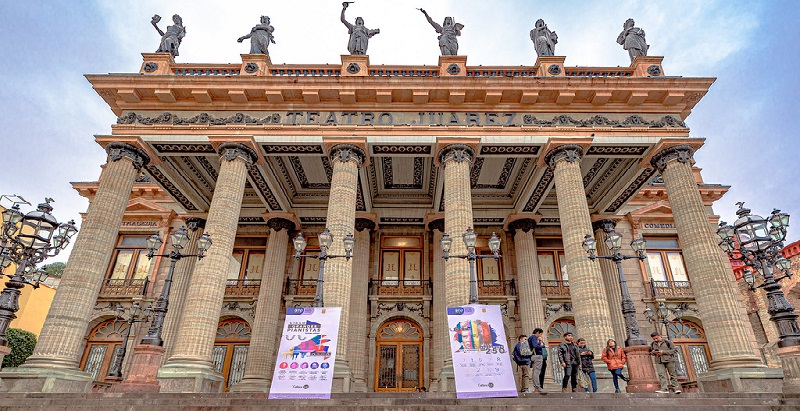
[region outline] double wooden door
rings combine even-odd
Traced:
[[[375,386],[375,392],[412,392],[423,385],[423,375],[422,371],[423,357],[422,333],[417,324],[407,320],[396,320],[383,325],[378,334],[376,351]]]

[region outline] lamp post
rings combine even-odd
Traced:
[[[118,306],[114,321],[117,322],[126,322],[128,325],[119,354],[115,357],[115,361],[110,368],[108,375],[109,377],[118,378],[122,378],[122,365],[127,352],[127,347],[133,325],[139,322],[145,322],[150,321],[152,314],[152,306],[142,310],[138,300],[130,308],[126,309]]]
[[[169,296],[175,268],[177,262],[183,258],[190,257],[196,257],[201,260],[205,255],[205,252],[211,247],[212,241],[207,233],[202,234],[197,241],[198,254],[184,254],[181,252],[189,242],[189,238],[185,228],[182,227],[169,235],[173,250],[166,254],[155,254],[163,243],[158,234],[154,234],[147,239],[148,252],[147,257],[151,259],[156,256],[169,257],[171,261],[169,271],[160,294],[153,308],[153,319],[146,335],[140,342],[145,345],[163,346],[162,332],[164,319],[168,310]]]
[[[632,249],[636,252],[635,256],[623,255],[620,251],[622,247],[622,236],[613,229],[609,227],[606,231],[606,236],[604,243],[611,253],[610,255],[600,256],[596,255],[596,240],[588,233],[583,242],[583,248],[587,253],[589,258],[594,261],[598,258],[611,260],[616,263],[620,286],[622,301],[621,305],[626,327],[626,338],[625,343],[626,347],[646,345],[646,343],[641,336],[636,316],[636,312],[627,287],[626,281],[622,267],[622,261],[635,258],[641,260],[646,259],[646,241],[641,237],[633,239],[630,244]]]
[[[299,259],[303,257],[318,259],[320,264],[317,282],[317,286],[312,307],[323,307],[324,266],[327,259],[340,258],[344,258],[348,261],[352,256],[352,251],[354,246],[355,240],[352,234],[347,234],[343,240],[345,255],[339,255],[327,254],[333,243],[333,236],[326,227],[318,236],[320,251],[318,254],[302,254],[308,243],[300,232],[293,241],[296,253],[294,258]]]
[[[682,318],[684,314],[684,310],[681,306],[673,307],[669,307],[664,304],[664,302],[658,302],[658,308],[654,310],[647,306],[643,312],[647,318],[649,323],[656,324],[657,330],[659,333],[669,339],[669,333],[666,328],[669,323],[675,320],[682,323]]]
[[[488,242],[492,255],[478,255],[475,250],[477,239],[477,235],[472,228],[468,228],[462,236],[465,245],[467,249],[467,254],[463,255],[449,255],[452,244],[452,239],[445,233],[440,241],[443,254],[442,258],[446,261],[450,258],[468,259],[470,267],[470,289],[469,304],[478,304],[478,291],[476,274],[475,269],[475,260],[485,258],[493,258],[496,260],[501,257],[499,253],[500,243],[500,239],[494,232]]]
[[[19,201],[2,213],[2,229],[0,233],[0,272],[15,262],[16,268],[15,273],[6,275],[10,279],[5,282],[6,287],[0,294],[0,346],[7,346],[6,332],[12,320],[16,318],[16,313],[19,309],[18,301],[21,290],[27,284],[37,288],[47,277],[46,271],[36,268],[36,264],[56,255],[66,248],[72,238],[77,232],[74,221],[59,223],[51,213],[54,208],[49,204],[54,201],[47,197],[44,203],[39,204],[36,210],[23,214],[19,204],[30,204],[19,196]]]

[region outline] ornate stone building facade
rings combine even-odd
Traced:
[[[108,370],[123,343],[132,346],[147,332],[144,324],[123,341],[127,325],[112,321],[116,308],[152,302],[163,287],[169,261],[146,258],[145,238],[156,231],[162,238],[183,225],[191,228],[192,244],[205,231],[214,242],[205,259],[179,261],[164,331],[165,351],[161,363],[150,368],[162,392],[268,390],[285,308],[311,305],[320,272],[317,260],[293,258],[292,238],[301,231],[314,251],[317,234],[327,227],[334,236],[332,254],[343,254],[341,239],[352,233],[356,241],[352,260],[332,259],[325,266],[324,304],[343,307],[334,391],[410,391],[423,385],[433,391],[453,390],[445,307],[468,303],[470,266],[462,259],[443,260],[439,243],[445,233],[454,238],[452,253],[463,254],[462,232],[471,227],[479,234],[478,253],[489,253],[486,241],[494,231],[501,237],[501,260],[481,259],[476,266],[480,302],[502,306],[508,338],[543,327],[552,348],[567,330],[574,331],[598,351],[609,339],[626,340],[617,270],[613,263],[590,261],[580,245],[587,233],[595,236],[603,253],[604,228],[613,227],[628,240],[642,235],[648,242],[648,260],[626,260],[622,265],[644,335],[654,329],[643,313],[646,307],[682,308],[683,320],[668,322],[665,330],[681,349],[679,367],[683,381],[699,381],[704,390],[747,390],[781,374],[765,367],[731,270],[714,239],[712,205],[728,187],[704,182],[692,158],[704,139],[692,137],[684,121],[715,79],[664,76],[660,57],[637,56],[629,67],[566,67],[563,57],[541,57],[531,67],[469,67],[466,56],[442,56],[436,66],[372,66],[367,56],[343,56],[341,65],[275,65],[262,55],[243,55],[241,64],[176,64],[168,53],[146,54],[140,73],[86,76],[118,118],[110,134],[95,137],[110,155],[98,182],[74,183],[74,187],[92,202],[35,352],[25,366],[2,377],[7,389],[21,391],[76,391],[114,389]],[[128,350],[123,375],[128,375],[139,354]],[[550,364],[551,379],[561,371]]]

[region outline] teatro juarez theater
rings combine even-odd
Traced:
[[[551,348],[547,381],[561,380],[554,349],[566,331],[573,331],[599,354],[607,339],[626,340],[617,266],[609,260],[590,260],[582,245],[587,234],[597,239],[598,254],[609,254],[604,242],[609,229],[623,235],[623,253],[631,254],[630,240],[644,237],[648,258],[624,260],[622,268],[644,338],[658,328],[677,344],[679,380],[704,390],[747,390],[766,381],[781,382],[779,370],[764,367],[728,261],[712,236],[718,219],[710,208],[728,187],[704,182],[692,156],[704,144],[684,123],[715,79],[681,77],[662,69],[662,57],[638,56],[626,67],[565,67],[563,57],[539,57],[531,66],[470,66],[467,56],[441,56],[436,65],[416,66],[373,64],[367,55],[343,55],[340,64],[272,64],[266,55],[244,54],[240,63],[220,64],[176,63],[170,53],[147,53],[138,73],[87,75],[90,84],[119,118],[109,134],[94,137],[109,155],[97,182],[75,182],[73,187],[92,202],[32,358],[13,373],[4,373],[3,382],[12,391],[109,391],[122,383],[159,384],[162,392],[268,391],[286,308],[311,306],[320,285],[325,307],[342,307],[333,391],[342,392],[454,391],[445,307],[467,304],[470,292],[470,263],[462,258],[443,259],[441,240],[446,234],[452,241],[451,255],[466,254],[463,233],[475,229],[477,255],[491,255],[488,240],[494,232],[500,238],[499,259],[478,258],[474,270],[479,302],[501,306],[508,343],[540,326]],[[164,350],[135,348],[148,331],[149,324],[114,321],[118,308],[153,305],[171,268],[169,257],[147,258],[147,239],[155,232],[163,241],[158,255],[173,250],[168,236],[183,226],[190,237],[184,253],[197,254],[197,239],[205,232],[213,242],[202,260],[185,257],[176,264],[163,334]],[[333,236],[327,254],[343,256],[345,236],[354,236],[352,259],[329,258],[322,274],[318,258],[295,258],[294,238],[301,232],[307,243],[304,255],[320,253],[319,235],[326,227]],[[119,378],[109,376],[129,334],[129,345]],[[656,310],[664,303],[667,324],[649,321],[645,309]],[[612,389],[603,363],[597,362],[601,388]]]

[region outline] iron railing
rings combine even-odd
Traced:
[[[310,295],[312,296],[316,294],[317,280],[315,279],[287,279],[284,289],[284,295]]]
[[[647,297],[690,297],[695,295],[689,281],[651,281],[646,289],[649,291]]]
[[[258,296],[261,283],[261,279],[228,279],[226,282],[225,296]]]
[[[371,295],[431,295],[432,291],[431,282],[428,280],[387,280],[370,280],[369,289]]]
[[[517,295],[515,282],[512,278],[511,280],[477,280],[478,290],[478,297],[491,296],[512,296]]]
[[[108,278],[103,280],[99,296],[124,296],[145,295],[149,284],[148,278],[140,279],[133,279],[129,278],[115,279]]]
[[[570,296],[569,280],[540,280],[541,296],[563,296],[567,297]]]

